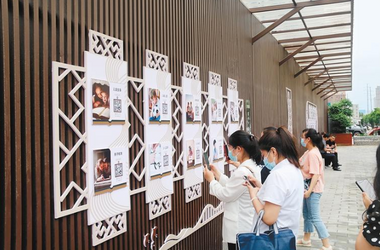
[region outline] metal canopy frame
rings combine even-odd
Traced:
[[[352,68],[353,24],[353,10],[354,0],[274,0],[270,1],[254,0],[241,0],[249,10],[264,25],[265,29],[252,38],[252,43],[255,43],[267,34],[272,34],[288,53],[286,57],[279,61],[280,66],[284,64],[292,58],[298,63],[301,69],[293,75],[297,77],[305,72],[310,77],[304,85],[312,84],[312,91],[319,89],[317,93],[322,98],[330,97],[342,90],[348,90],[352,89]]]

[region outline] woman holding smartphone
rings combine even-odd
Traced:
[[[234,172],[232,172],[230,178],[220,172],[214,165],[210,164],[211,172],[206,166],[204,169],[204,174],[205,178],[210,184],[210,194],[215,196],[220,200],[224,202],[223,231],[223,242],[228,243],[228,249],[236,249],[236,233],[248,232],[252,231],[254,211],[252,207],[248,191],[243,185],[245,176],[255,176],[260,179],[260,169],[256,163],[261,161],[261,155],[258,144],[254,136],[244,131],[240,130],[235,132],[229,137],[228,152],[229,157],[232,161],[241,163]]]
[[[363,215],[364,221],[363,225],[357,237],[355,247],[356,250],[371,250],[380,249],[380,199],[379,201],[380,193],[380,145],[379,145],[376,152],[376,157],[377,167],[375,176],[373,184],[374,192],[377,198],[377,199],[372,201],[369,197],[365,192],[362,193],[363,199],[363,203],[366,209]]]
[[[321,250],[332,250],[332,247],[329,243],[329,235],[325,225],[322,221],[320,215],[320,199],[324,190],[324,166],[320,150],[324,148],[322,136],[314,129],[304,129],[302,133],[301,145],[307,149],[307,150],[300,159],[301,167],[305,182],[305,189],[303,205],[304,231],[303,238],[297,241],[297,246],[311,246],[311,242],[310,237],[315,227],[323,245]]]
[[[259,146],[264,157],[264,163],[269,169],[273,169],[262,186],[258,178],[249,177],[250,181],[257,187],[254,188],[247,183],[245,184],[248,188],[253,206],[257,214],[262,210],[264,210],[260,231],[261,232],[268,230],[270,226],[277,222],[279,228],[290,228],[296,237],[299,226],[299,220],[302,208],[303,188],[303,178],[300,170],[300,166],[298,160],[298,155],[293,138],[289,131],[285,127],[281,127],[274,130],[269,131],[263,134],[259,141]],[[295,249],[295,241],[293,244]]]

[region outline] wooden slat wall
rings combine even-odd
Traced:
[[[87,213],[83,212],[54,220],[52,148],[52,127],[51,62],[56,61],[84,66],[83,51],[88,49],[88,30],[92,29],[124,40],[124,57],[128,64],[130,76],[142,78],[145,53],[146,48],[169,56],[173,85],[181,85],[182,63],[187,62],[201,67],[202,90],[207,90],[208,70],[221,74],[224,94],[227,87],[227,76],[237,80],[240,98],[250,99],[253,105],[252,114],[253,129],[257,135],[263,126],[287,124],[285,86],[293,90],[293,111],[294,131],[297,135],[305,125],[305,111],[306,99],[313,102],[319,107],[320,124],[325,124],[324,103],[311,92],[311,85],[304,87],[305,74],[294,80],[293,75],[298,69],[293,60],[280,68],[277,63],[286,53],[271,36],[266,36],[252,46],[251,37],[263,28],[239,1],[235,0],[92,0],[84,1],[68,0],[64,1],[52,0],[2,0],[0,7],[0,66],[1,70],[0,107],[1,118],[0,127],[0,162],[1,166],[0,183],[0,249],[91,249],[91,228],[87,226]],[[154,225],[159,227],[158,247],[169,233],[177,234],[182,228],[194,226],[205,204],[219,204],[215,198],[208,195],[208,186],[203,184],[203,197],[186,205],[182,180],[174,183],[174,194],[172,198],[172,211],[152,221],[148,220],[148,207],[143,193],[132,196],[131,211],[127,214],[128,232],[96,247],[96,249],[143,249],[142,238]],[[219,217],[178,244],[173,249],[221,249],[221,231],[222,217]],[[83,186],[85,181],[78,168],[84,159],[84,147],[69,162],[69,166],[63,173],[63,179],[74,179]],[[72,114],[77,110],[63,93],[60,102],[61,108]],[[131,134],[142,133],[143,129],[135,117],[131,116]],[[65,130],[60,133],[68,144],[73,144],[76,140],[71,131]],[[142,94],[132,96],[137,109],[142,110]],[[71,193],[64,206],[71,207],[77,194]],[[76,83],[69,78],[61,90],[69,90]],[[139,188],[142,184],[131,178],[131,189]],[[76,122],[77,127],[84,128],[83,117]],[[134,156],[140,148],[136,145],[131,151]],[[83,97],[83,91],[78,94],[78,98]],[[141,163],[137,171],[142,169]]]

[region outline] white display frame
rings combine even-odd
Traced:
[[[288,128],[289,131],[292,135],[293,133],[293,124],[292,101],[292,90],[290,88],[286,88],[286,92],[287,110]]]
[[[318,131],[318,112],[317,105],[314,104],[314,103],[307,101],[306,104],[306,128],[312,128]]]

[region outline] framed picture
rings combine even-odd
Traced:
[[[102,149],[98,150],[94,150],[94,161],[93,161],[95,165],[94,168],[94,186],[95,194],[103,193],[104,192],[111,191],[112,181],[111,155],[109,149]]]
[[[110,85],[107,81],[92,79],[92,108],[93,120],[94,122],[99,121],[108,121],[110,118],[110,102],[109,98],[110,94]]]

